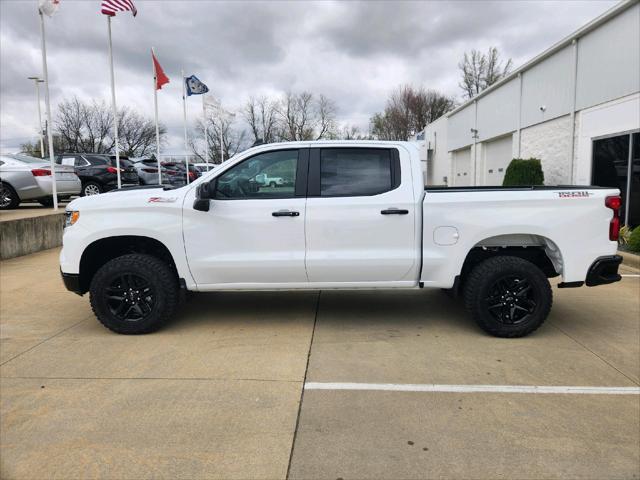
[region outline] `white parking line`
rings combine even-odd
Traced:
[[[615,395],[640,395],[640,387],[601,387],[579,386],[529,386],[507,385],[450,385],[428,384],[390,384],[368,383],[336,383],[308,382],[304,386],[305,390],[340,390],[363,391],[388,391],[411,392],[437,392],[460,393],[521,393],[544,394],[592,394]]]
[[[621,277],[640,277],[640,274],[621,274]]]

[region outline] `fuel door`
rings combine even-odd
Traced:
[[[433,236],[434,243],[438,245],[444,246],[453,245],[457,243],[459,238],[459,233],[456,227],[449,226],[441,226],[434,229]]]

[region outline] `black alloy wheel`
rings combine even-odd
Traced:
[[[152,286],[148,280],[141,276],[129,273],[124,273],[115,278],[106,289],[105,293],[110,311],[115,317],[122,321],[133,322],[144,320],[153,312],[156,300],[156,295]]]
[[[535,291],[526,278],[510,275],[498,279],[488,288],[488,293],[485,297],[486,308],[495,319],[499,322],[506,325],[516,325],[527,321],[530,316],[534,314],[537,307],[537,303],[535,297]]]

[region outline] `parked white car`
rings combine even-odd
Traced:
[[[339,141],[260,145],[248,150],[186,186],[176,190],[153,189],[118,192],[75,200],[67,207],[67,221],[60,258],[62,275],[67,288],[79,294],[90,292],[91,305],[101,323],[118,333],[139,333],[154,330],[175,313],[182,291],[333,289],[396,289],[439,288],[461,293],[466,307],[483,330],[503,338],[527,335],[542,324],[551,309],[552,293],[548,278],[561,276],[559,287],[595,286],[621,280],[617,272],[622,257],[616,255],[620,202],[619,190],[587,186],[431,188],[424,188],[418,149],[410,143]],[[295,179],[294,185],[273,189],[256,182],[257,176],[275,169]]]
[[[8,154],[0,156],[0,210],[12,209],[17,207],[23,201],[37,201],[45,206],[53,205],[52,187],[53,188],[51,165],[47,160],[20,154]],[[59,200],[67,199],[71,196],[81,194],[81,182],[72,167],[56,165],[55,169],[57,194]]]

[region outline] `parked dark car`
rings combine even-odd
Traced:
[[[76,172],[82,183],[81,196],[90,195],[94,195],[109,191],[117,188],[117,171],[115,155],[86,153],[65,153],[57,156],[56,161],[58,164],[74,166]],[[120,156],[121,180],[122,187],[129,186],[139,185],[139,177],[131,161],[125,156]]]
[[[186,185],[186,165],[181,162],[163,162],[162,167],[166,172],[171,185],[178,187]],[[193,165],[189,164],[189,182],[196,180],[202,173]]]

